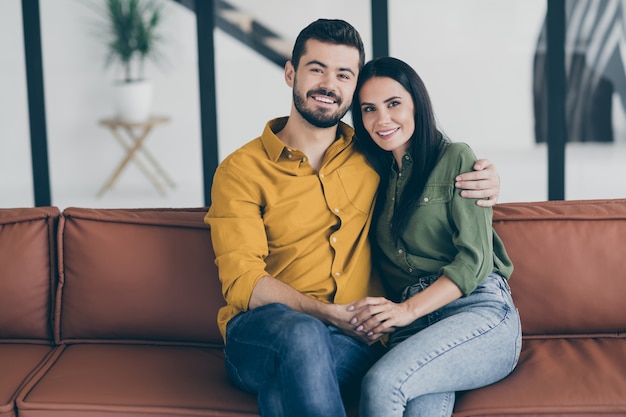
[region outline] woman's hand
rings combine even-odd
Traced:
[[[348,310],[356,313],[349,323],[353,326],[354,331],[365,335],[371,340],[375,340],[379,338],[384,334],[393,332],[396,327],[403,327],[413,322],[416,318],[406,303],[395,303],[383,297],[368,297],[349,305]]]
[[[356,331],[356,327],[350,323],[354,316],[354,311],[349,309],[351,305],[343,304],[324,304],[324,311],[323,315],[319,316],[322,320],[342,330],[345,334],[354,338],[364,343],[369,344],[377,340],[380,336],[374,338],[370,337],[365,333],[361,331]]]

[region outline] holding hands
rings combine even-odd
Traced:
[[[350,322],[353,331],[362,337],[366,337],[369,342],[376,341],[385,334],[395,331],[395,328],[405,326],[413,322],[415,318],[412,312],[408,307],[406,303],[395,303],[383,297],[367,297],[348,306],[348,311],[355,313]]]
[[[383,297],[367,297],[347,306],[347,313],[352,313],[352,317],[348,319],[349,321],[351,335],[357,334],[361,340],[365,339],[369,342],[376,341],[385,334],[394,332],[396,328],[407,326],[419,318],[436,310],[461,297],[462,293],[457,285],[446,276],[441,276],[432,284],[412,297],[400,303],[396,303]]]

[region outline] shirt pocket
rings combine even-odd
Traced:
[[[336,171],[338,179],[341,184],[343,192],[343,196],[347,199],[347,203],[363,214],[369,213],[378,187],[379,177],[371,167],[365,163],[361,163],[342,167]]]
[[[418,202],[418,206],[427,206],[431,205],[444,204],[450,202],[452,198],[454,188],[452,185],[444,184],[430,184],[426,186],[422,195]]]

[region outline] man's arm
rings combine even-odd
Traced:
[[[461,196],[467,198],[477,198],[477,205],[484,207],[490,207],[496,205],[500,191],[500,178],[496,167],[488,159],[479,159],[473,166],[474,170],[460,175],[456,177],[455,187],[463,190]]]
[[[316,317],[322,319],[325,314],[325,304],[306,295],[294,289],[290,286],[280,281],[269,275],[260,278],[254,287],[249,302],[249,309],[252,309],[273,303],[281,303],[297,311],[303,312]]]

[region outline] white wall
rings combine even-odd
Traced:
[[[0,2],[0,207],[27,207],[33,205],[32,171],[29,132],[26,83],[22,29],[21,8],[21,0],[5,0]]]
[[[161,197],[133,163],[120,176],[115,188],[98,200],[94,196],[126,153],[106,129],[99,125],[99,120],[113,116],[112,97],[112,84],[121,77],[119,67],[105,67],[106,47],[102,37],[102,18],[89,6],[97,1],[57,0],[41,0],[43,51],[48,134],[53,204],[58,205],[119,205],[118,199],[127,199],[127,205],[134,206],[142,195],[156,198],[153,204],[160,205],[195,206],[202,205],[200,133],[195,15],[173,2],[164,2],[163,36],[166,40],[162,44],[163,63],[147,62],[146,75],[154,84],[153,114],[170,116],[171,122],[154,130],[146,140],[146,146],[178,185],[168,198]]]
[[[155,86],[154,113],[169,115],[172,122],[153,131],[146,144],[178,185],[163,198],[132,163],[122,174],[114,188],[99,199],[95,195],[124,154],[109,132],[98,125],[98,120],[111,114],[111,85],[117,74],[113,68],[104,68],[105,47],[96,35],[95,15],[84,0],[40,0],[41,7],[49,149],[53,204],[59,206],[135,207],[198,206],[203,204],[195,14],[173,2],[164,0],[168,17],[162,26],[167,35],[164,66],[149,65],[147,71]],[[468,142],[480,157],[487,157],[497,164],[503,183],[501,201],[545,200],[547,196],[547,164],[546,147],[534,144],[532,104],[532,54],[546,9],[546,0],[389,0],[390,53],[414,65],[430,91],[440,125],[454,140]],[[220,31],[215,31],[219,159],[260,134],[268,119],[289,114],[292,93],[283,80],[283,71]],[[0,11],[0,207],[29,206],[33,204],[21,20],[21,0],[1,0]],[[301,28],[319,17],[342,18],[352,23],[362,34],[369,59],[371,53],[370,0],[318,0],[314,2],[283,0],[230,0],[235,4],[292,42]],[[566,198],[612,198],[626,195],[626,186],[610,180],[626,176],[625,146],[568,145]],[[608,187],[597,187],[598,182],[609,183]]]

